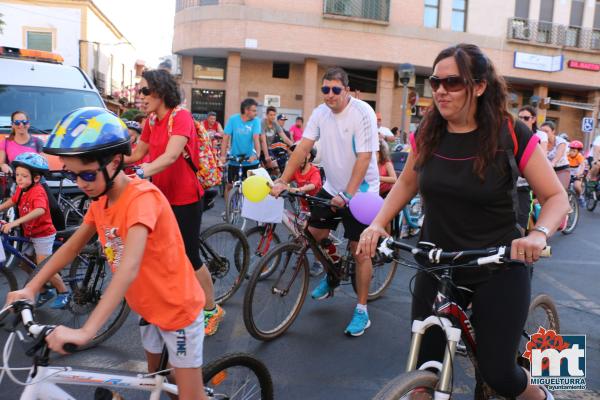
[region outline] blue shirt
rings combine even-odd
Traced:
[[[230,117],[224,129],[224,134],[231,136],[230,140],[231,146],[229,151],[229,155],[234,156],[240,156],[244,155],[249,156],[257,156],[254,147],[254,136],[257,136],[261,134],[261,126],[259,118],[254,118],[253,120],[243,121],[240,114],[236,114]],[[259,163],[258,159],[252,162],[244,162],[243,165],[255,165]],[[233,165],[240,165],[233,161],[229,161]]]

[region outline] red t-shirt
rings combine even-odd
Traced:
[[[302,169],[300,168],[297,169],[292,177],[292,181],[296,181],[298,189],[299,188],[306,185],[311,183],[315,185],[315,189],[311,190],[306,194],[313,196],[317,194],[321,190],[322,186],[322,182],[320,172],[316,166],[312,165],[308,172],[306,174],[302,174]],[[301,199],[301,204],[305,209],[308,205],[304,199]]]
[[[22,217],[28,214],[35,209],[41,208],[45,211],[43,215],[30,221],[21,224],[23,231],[23,237],[34,238],[46,237],[56,233],[56,230],[52,222],[47,194],[43,187],[39,183],[34,185],[31,189],[23,193],[18,204],[19,216]],[[16,191],[11,200],[16,204],[19,199],[22,189],[18,186]]]
[[[163,193],[171,205],[185,205],[194,203],[200,200],[204,192],[195,173],[182,155],[174,163],[163,171],[152,176],[152,181]],[[148,118],[144,126],[140,139],[150,145],[148,154],[151,163],[165,152],[169,140],[168,123],[172,109],[160,121],[157,117],[152,123],[152,118]],[[180,109],[173,117],[172,135],[178,135],[186,137],[188,141],[185,148],[190,155],[193,164],[197,166],[199,161],[199,149],[197,136],[192,116],[186,109]]]

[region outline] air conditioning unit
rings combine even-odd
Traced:
[[[267,107],[271,106],[276,107],[281,107],[280,95],[265,95],[264,98],[264,106]]]

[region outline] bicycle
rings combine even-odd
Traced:
[[[67,179],[64,175],[64,171],[50,171],[50,177],[59,181],[59,185],[57,191],[55,186],[50,188],[56,197],[57,202],[64,215],[65,225],[66,227],[75,226],[79,226],[82,222],[91,200],[86,196],[77,188],[70,188],[65,189],[64,184],[64,180]]]
[[[416,236],[420,233],[424,217],[422,199],[418,193],[402,210],[399,215],[394,218],[392,222],[392,228],[393,236],[395,236],[403,238],[408,237],[408,238]]]
[[[561,233],[566,235],[572,233],[575,229],[579,220],[579,205],[578,196],[574,189],[574,180],[572,176],[567,191],[570,208],[569,214],[568,212],[565,228],[561,230]]]
[[[74,328],[81,327],[100,300],[110,280],[112,273],[103,252],[100,242],[96,240],[87,244],[73,262],[62,271],[62,279],[71,291],[68,302],[64,309],[55,309],[45,308],[38,310],[41,318],[46,321]],[[5,299],[8,292],[18,290],[17,280],[12,270],[17,266],[22,267],[26,273],[31,273],[45,264],[49,258],[45,260],[38,266],[17,248],[13,243],[24,244],[32,242],[29,238],[0,234],[0,272],[2,279],[0,283],[0,297]],[[116,332],[126,320],[130,310],[124,299],[96,335],[83,349],[92,347],[106,340]],[[73,227],[57,233],[54,248],[60,247],[78,229]],[[6,264],[6,253],[13,255],[12,267]]]
[[[149,400],[158,400],[163,392],[178,395],[177,385],[169,383],[167,379],[170,371],[167,367],[168,358],[164,347],[158,372],[138,375],[124,375],[113,373],[99,373],[95,371],[65,367],[54,367],[50,366],[49,349],[45,341],[46,336],[53,330],[54,326],[37,324],[34,318],[32,305],[25,301],[17,301],[0,311],[0,321],[4,320],[12,308],[16,312],[15,321],[8,329],[11,333],[4,346],[2,371],[0,375],[0,382],[5,373],[15,383],[26,386],[20,397],[21,400],[44,400],[49,399],[76,400],[73,396],[57,385],[80,385],[96,387],[96,393],[111,392],[102,388],[136,390],[149,392]],[[207,399],[254,399],[273,400],[273,388],[272,379],[266,366],[259,360],[248,354],[234,353],[222,357],[203,366],[203,378]],[[9,368],[8,361],[16,336],[21,342],[25,342],[23,333],[16,328],[23,327],[28,335],[32,338],[31,344],[25,351],[26,356],[33,357],[33,366],[29,368]],[[29,370],[27,382],[20,382],[11,371],[20,369]],[[69,352],[76,350],[76,346],[67,343],[64,347]]]
[[[462,290],[464,295],[471,290],[455,285],[450,272],[455,268],[477,268],[484,265],[500,268],[502,263],[515,262],[509,259],[510,248],[504,246],[482,250],[446,252],[430,243],[421,242],[417,247],[387,237],[379,247],[379,252],[398,261],[404,266],[428,273],[438,281],[438,291],[433,306],[432,315],[423,320],[415,320],[412,324],[412,338],[407,362],[406,372],[391,381],[379,391],[373,400],[388,400],[409,399],[414,395],[421,399],[448,398],[452,397],[453,385],[452,378],[453,363],[457,350],[461,337],[467,350],[461,354],[467,356],[475,368],[476,374],[475,399],[488,399],[494,395],[493,391],[481,378],[475,355],[477,347],[468,309],[464,311],[456,293]],[[523,338],[529,342],[529,334],[536,332],[539,325],[559,332],[559,320],[555,305],[548,295],[540,295],[530,304],[528,322],[523,332]],[[428,328],[437,325],[446,333],[447,341],[443,362],[429,361],[417,368],[422,336]],[[423,257],[436,267],[429,269],[400,260],[399,250]],[[520,365],[527,366],[527,362],[519,352],[516,356]],[[546,248],[542,256],[549,256],[550,248]],[[427,369],[436,369],[436,374]]]
[[[591,212],[595,209],[597,204],[600,199],[600,184],[596,181],[589,179],[584,179],[584,194],[586,202],[586,209]]]
[[[308,229],[308,220],[311,213],[303,213],[297,216],[287,211],[284,215],[284,224],[294,232],[292,241],[277,245],[261,258],[254,270],[245,293],[243,307],[244,323],[249,333],[258,340],[269,341],[281,336],[291,325],[299,314],[307,293],[309,277],[309,269],[307,253],[310,249],[316,258],[320,261],[327,274],[331,287],[336,287],[342,282],[350,281],[355,292],[356,290],[355,262],[348,242],[346,250],[338,262],[334,261],[327,251],[317,242]],[[390,263],[376,256],[373,260],[373,273],[368,296],[368,300],[372,301],[382,296],[394,277],[397,266],[395,260]],[[331,207],[329,200],[299,193],[283,192],[282,197],[293,197],[306,199],[309,204],[322,207]]]
[[[231,168],[233,167],[238,169],[238,179],[232,183],[232,187],[228,194],[228,196],[225,200],[225,221],[240,228],[242,231],[246,226],[247,220],[241,216],[244,198],[242,191],[242,182],[245,178],[243,175],[243,169],[241,164],[249,159],[250,157],[244,155],[242,156],[231,156],[227,157],[227,161],[233,161],[241,165],[233,166],[228,164],[226,168]]]

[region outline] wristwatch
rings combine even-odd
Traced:
[[[144,179],[144,172],[143,168],[139,167],[135,170],[137,176],[141,179]]]
[[[537,226],[533,228],[533,231],[537,231],[543,233],[546,237],[547,240],[550,234],[550,230],[547,227],[543,226]]]

